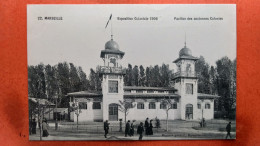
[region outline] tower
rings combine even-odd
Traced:
[[[197,88],[198,80],[197,75],[195,71],[195,63],[198,58],[192,56],[192,52],[191,51],[186,45],[186,40],[185,42],[185,46],[179,52],[179,58],[177,58],[174,62],[177,66],[177,71],[174,75],[172,81],[174,88],[178,90],[177,93],[181,96],[180,101],[181,120],[182,119],[197,119]]]
[[[114,41],[112,37],[110,38],[112,39],[105,44],[105,49],[101,51],[101,55],[100,56],[103,60],[104,61],[104,65],[100,67],[100,74],[102,78],[102,85],[103,103],[102,107],[103,113],[103,120],[115,121],[119,121],[117,120],[122,117],[121,113],[118,112],[118,106],[119,100],[123,101],[123,93],[124,95],[123,87],[124,83],[123,78],[124,73],[125,75],[125,70],[122,68],[121,61],[125,53],[119,50],[119,45]]]

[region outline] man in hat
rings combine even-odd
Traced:
[[[231,133],[230,135],[231,127],[231,122],[229,122],[226,127],[227,135],[226,136],[226,140],[228,136],[229,136],[231,140]]]
[[[127,137],[127,135],[130,135],[130,120],[128,120],[127,124],[126,122],[125,133],[125,137]]]
[[[104,123],[104,129],[105,133],[104,137],[107,138],[107,136],[109,129],[109,124],[107,119]]]
[[[145,126],[145,134],[148,135],[149,123],[149,118],[147,116],[145,123],[144,128]]]
[[[137,133],[139,134],[139,140],[142,140],[144,130],[143,125],[143,123],[141,121],[140,124],[137,129]]]

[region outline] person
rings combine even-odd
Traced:
[[[47,121],[48,120],[44,119],[42,125],[43,134],[41,135],[44,137],[48,137],[49,133],[48,132],[48,126]]]
[[[109,124],[107,119],[104,123],[104,129],[105,133],[104,137],[107,138],[107,136],[109,129]]]
[[[137,129],[137,133],[139,134],[139,140],[142,140],[144,130],[143,125],[143,123],[141,121],[140,124]]]
[[[144,128],[145,126],[145,134],[148,135],[149,124],[148,120],[149,122],[149,118],[147,116],[145,123]]]
[[[130,127],[130,136],[134,136],[134,124],[135,120],[133,120]]]
[[[36,119],[33,119],[32,124],[32,134],[36,134],[36,130],[37,124],[35,120]]]
[[[130,135],[130,120],[128,120],[127,124],[126,122],[125,131],[125,137],[127,137],[127,135]]]
[[[226,127],[227,135],[226,136],[226,140],[228,136],[229,136],[231,140],[231,133],[230,135],[231,127],[231,122],[229,122]]]
[[[154,120],[150,120],[150,124],[148,130],[148,135],[153,135],[153,128],[152,121]]]

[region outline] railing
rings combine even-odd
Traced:
[[[199,75],[195,72],[188,72],[184,71],[186,72],[177,72],[173,74],[173,76],[174,78],[179,77],[196,77]]]
[[[126,70],[124,68],[120,67],[112,67],[104,66],[100,66],[100,72],[103,73],[112,73],[125,74],[126,72]]]

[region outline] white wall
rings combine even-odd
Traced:
[[[213,119],[214,117],[214,100],[206,99],[202,100],[198,99],[198,103],[202,104],[201,105],[201,109],[198,109],[197,111],[198,119],[202,119],[202,110],[203,112],[203,117],[206,119]],[[209,103],[210,105],[210,109],[205,109],[205,104],[206,104]]]

